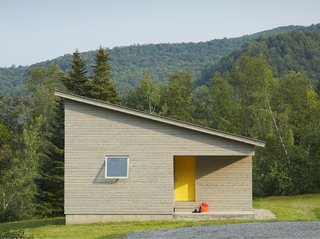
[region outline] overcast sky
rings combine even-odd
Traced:
[[[294,25],[308,25],[320,23],[320,0],[314,0],[219,0],[96,0],[0,0],[0,29],[1,33],[0,56],[0,66],[27,65],[54,58],[72,52],[77,48],[81,52],[96,49],[101,45],[105,47],[125,46],[135,44],[160,43],[191,42],[206,41],[226,37],[236,37],[274,28],[279,26]]]

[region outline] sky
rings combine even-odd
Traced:
[[[0,0],[0,67],[9,67],[13,65],[29,65],[74,52],[77,48],[81,52],[97,49],[100,46],[111,48],[118,46],[124,46],[136,44],[193,42],[208,41],[214,39],[237,37],[247,35],[281,26],[294,25],[301,25],[305,26],[320,23],[320,0],[312,0],[208,0],[49,0]]]

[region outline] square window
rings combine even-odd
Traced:
[[[128,156],[106,156],[105,163],[105,178],[128,178],[128,170],[129,160]]]

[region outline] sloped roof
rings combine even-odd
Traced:
[[[261,147],[265,147],[265,142],[247,137],[241,136],[226,132],[206,127],[201,126],[194,124],[166,117],[151,114],[141,111],[122,106],[113,104],[106,102],[93,99],[77,95],[63,92],[59,91],[55,91],[55,95],[66,99],[78,102],[103,108],[143,118],[159,122],[165,123],[171,125],[196,131],[210,135],[216,136],[248,144]]]

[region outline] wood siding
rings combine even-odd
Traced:
[[[204,157],[197,157],[196,164],[196,199],[198,203],[205,202],[209,204],[209,212],[222,211],[248,211],[252,210],[252,157],[250,156],[245,157],[237,156],[217,156],[219,157],[211,156]]]
[[[239,155],[254,155],[254,146],[219,137],[142,118],[111,110],[72,101],[66,99],[65,104],[65,214],[172,214],[174,202],[173,167],[173,155],[180,155]],[[129,155],[129,179],[115,179],[104,179],[104,161],[106,155]],[[207,182],[204,168],[202,170],[203,176],[198,179],[199,188],[206,187]],[[236,197],[240,200],[247,202],[251,196],[251,191],[243,191],[243,198]],[[228,183],[218,174],[214,174],[214,179],[221,179],[226,187]],[[239,176],[234,176],[234,179],[245,174],[248,181],[251,176],[251,170],[250,175],[240,172]],[[208,202],[218,203],[217,198]],[[231,200],[231,205],[235,204],[236,200]],[[225,201],[220,202],[226,205]]]

